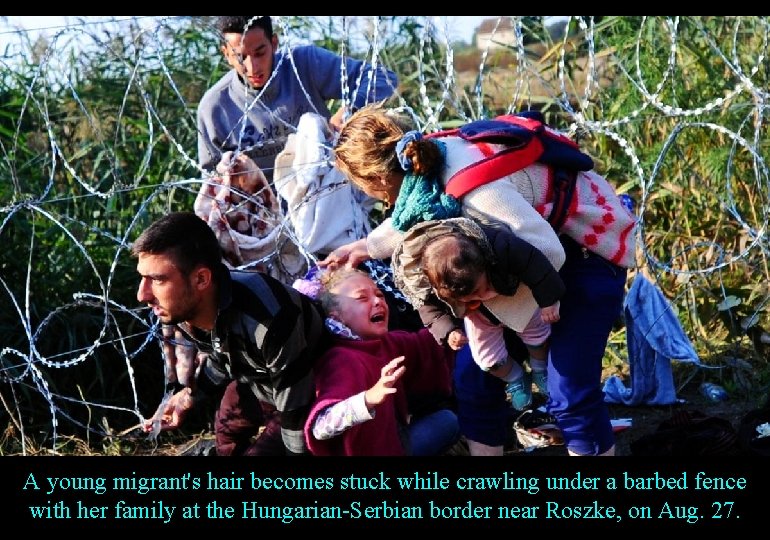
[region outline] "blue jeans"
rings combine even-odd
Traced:
[[[456,443],[460,435],[459,425],[456,414],[448,409],[443,409],[412,420],[408,428],[410,449],[410,455],[417,456],[427,456],[440,455]]]
[[[501,379],[481,370],[472,357],[469,346],[467,345],[457,351],[453,376],[456,399],[458,420],[462,434],[468,439],[491,446],[502,446],[505,442],[511,407],[506,400],[505,387],[506,383]]]
[[[552,326],[548,370],[550,398],[547,405],[548,411],[555,416],[569,450],[580,455],[597,455],[605,452],[615,443],[608,411],[601,385],[602,362],[610,331],[621,313],[627,270],[583,249],[567,238],[564,242],[567,259],[560,272],[567,290],[561,301],[560,320]]]

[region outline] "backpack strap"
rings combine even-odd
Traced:
[[[425,138],[435,138],[456,136],[473,143],[487,157],[460,170],[446,182],[445,192],[459,199],[472,190],[491,181],[513,173],[530,165],[541,157],[545,149],[540,138],[545,131],[543,123],[536,118],[531,118],[509,114],[500,116],[490,120],[478,120],[454,129],[441,131],[426,135]],[[504,144],[507,148],[492,155],[485,149],[485,143]]]
[[[447,181],[445,188],[445,192],[459,199],[472,190],[487,183],[522,169],[534,163],[543,154],[543,146],[537,138],[532,138],[526,144],[507,148],[493,155],[467,166],[460,170]]]
[[[554,230],[558,232],[568,217],[568,213],[573,197],[576,183],[577,171],[563,168],[550,167],[552,175],[553,205],[550,215],[546,218]]]

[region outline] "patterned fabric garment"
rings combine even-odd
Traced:
[[[217,175],[203,183],[194,204],[195,213],[207,222],[215,233],[222,249],[225,261],[231,267],[247,266],[251,269],[265,272],[286,282],[302,274],[306,269],[306,265],[295,244],[291,242],[281,224],[282,216],[279,203],[264,174],[247,155],[226,152],[217,166]]]
[[[366,408],[364,396],[366,392],[361,392],[352,397],[336,403],[321,411],[316,418],[312,428],[312,433],[313,437],[319,440],[328,440],[343,433],[348,429],[374,418],[373,414]]]
[[[205,361],[206,355],[198,350],[194,343],[185,337],[184,333],[174,325],[162,325],[162,351],[165,363],[166,383],[177,384],[184,386],[190,386],[200,370],[201,364]]]
[[[353,340],[360,340],[361,338],[357,335],[346,325],[340,321],[327,317],[325,320],[325,326],[334,334],[340,337]]]

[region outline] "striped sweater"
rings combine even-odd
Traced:
[[[283,442],[289,450],[295,453],[306,453],[303,431],[304,424],[315,397],[313,367],[315,360],[325,347],[325,333],[321,309],[307,297],[270,276],[257,272],[231,271],[223,274],[219,286],[219,314],[208,344],[193,336],[201,349],[210,356],[203,365],[197,380],[198,389],[206,395],[220,393],[232,379],[249,386],[259,400],[272,404],[281,412]]]

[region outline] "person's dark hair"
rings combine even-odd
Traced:
[[[474,241],[463,235],[444,235],[431,240],[425,247],[422,259],[423,270],[436,293],[440,297],[446,299],[454,299],[471,294],[474,290],[479,276],[487,272],[486,262],[482,251]]]
[[[222,254],[220,246],[214,233],[205,221],[192,212],[175,212],[166,215],[153,222],[134,242],[131,249],[133,256],[137,257],[141,254],[149,254],[156,255],[165,254],[169,255],[180,272],[187,275],[200,264],[216,272],[222,263]]]
[[[262,28],[267,39],[272,39],[273,35],[273,30],[272,21],[270,16],[220,16],[217,20],[217,29],[221,34],[230,33],[242,34],[253,28]]]

